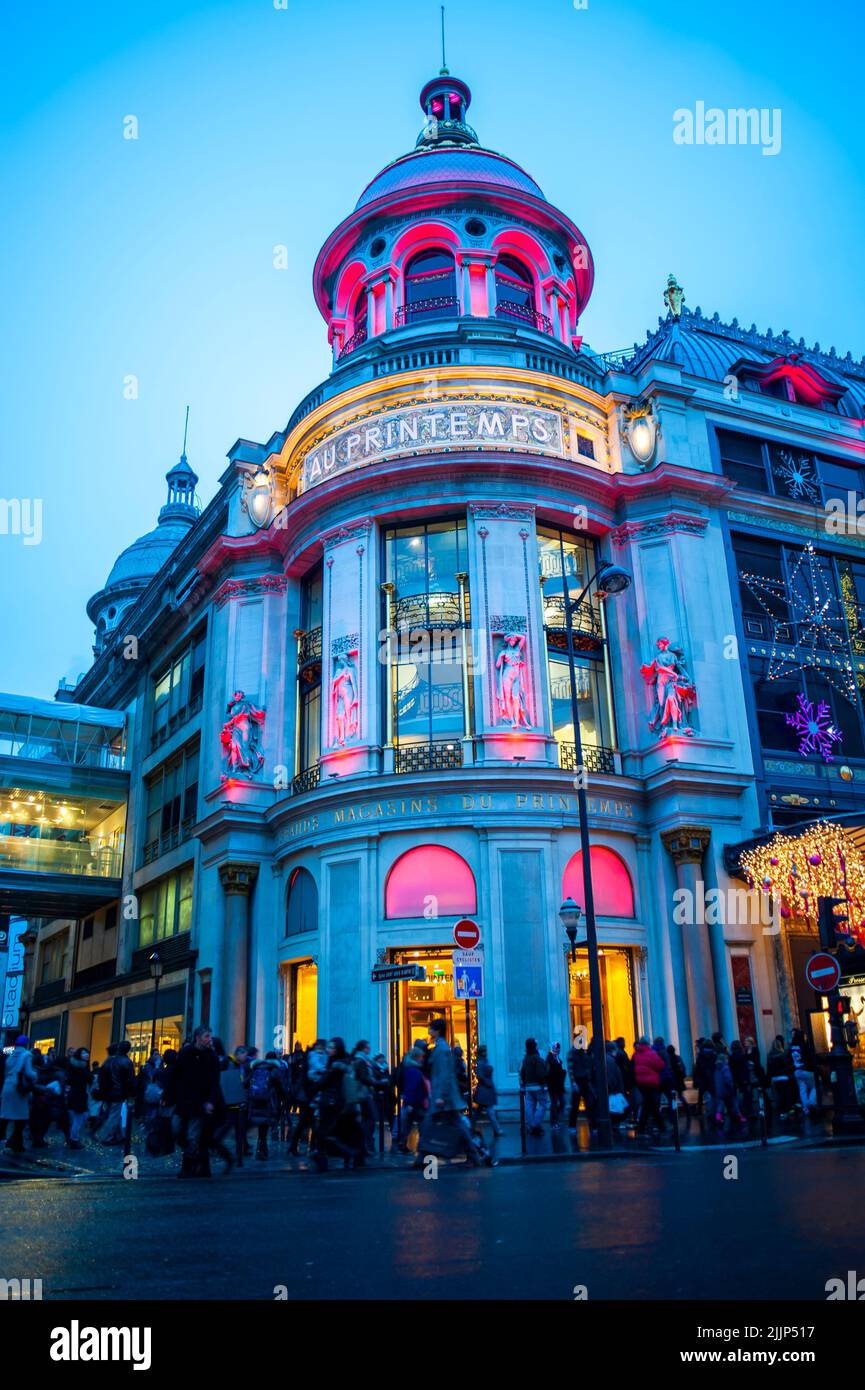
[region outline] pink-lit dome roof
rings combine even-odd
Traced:
[[[360,209],[382,197],[413,187],[427,187],[432,184],[457,182],[463,186],[479,185],[514,189],[542,199],[544,195],[538,184],[519,166],[502,155],[474,146],[457,147],[442,145],[416,150],[387,166],[365,187],[355,207]]]

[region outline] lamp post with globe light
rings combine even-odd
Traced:
[[[562,565],[563,594],[570,682],[570,693],[577,774],[576,779],[584,892],[584,904],[592,1025],[597,1100],[596,1123],[600,1147],[611,1147],[613,1140],[606,1069],[606,1055],[598,947],[591,866],[587,802],[577,692],[573,639],[573,610],[577,609],[595,583],[601,596],[611,596],[622,592],[631,584],[631,576],[619,566],[608,561],[600,563],[575,600],[569,598],[566,567]],[[571,944],[572,960],[576,955],[576,933],[581,913],[578,905],[570,897],[561,905],[560,918]]]

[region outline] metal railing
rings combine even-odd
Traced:
[[[194,822],[194,817],[188,817],[177,826],[146,844],[144,848],[143,861],[145,865],[150,863],[162,855],[177,847],[189,838]]]
[[[344,343],[338,357],[338,361],[351,353],[366,342],[368,337],[368,332],[366,327],[358,330],[349,338]]]
[[[319,626],[302,633],[298,639],[298,650],[297,655],[299,668],[303,668],[316,662],[320,662],[322,658],[322,628]]]
[[[162,745],[179,728],[201,710],[203,702],[203,691],[195,696],[169,717],[165,724],[153,730],[151,737],[151,750],[155,749]]]
[[[462,744],[457,740],[431,742],[398,746],[394,749],[394,774],[452,770],[461,768],[463,764]]]
[[[428,320],[454,315],[458,313],[458,299],[454,296],[437,296],[415,301],[398,308],[395,317],[395,326],[400,327]]]
[[[460,628],[461,618],[459,593],[445,592],[438,592],[427,595],[409,596],[395,601],[393,605],[393,618],[395,629],[402,630],[428,631],[433,628]]]
[[[548,335],[552,335],[552,322],[549,317],[527,306],[506,300],[498,300],[495,310],[496,317],[509,318],[520,322]]]
[[[318,788],[320,784],[321,772],[320,766],[316,765],[305,770],[294,777],[291,784],[291,795],[293,796],[312,791]]]
[[[571,620],[575,641],[581,637],[587,637],[596,642],[602,641],[603,635],[599,610],[590,600],[578,604],[574,599],[570,599]],[[561,633],[566,632],[566,622],[565,601],[563,595],[545,594],[543,598],[543,611],[544,625],[548,632]]]
[[[582,767],[590,772],[600,774],[615,774],[616,770],[614,750],[599,745],[583,744],[582,749]],[[576,744],[561,741],[558,745],[559,753],[559,765],[562,770],[570,772],[578,772],[581,766],[577,759]]]

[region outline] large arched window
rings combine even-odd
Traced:
[[[411,849],[401,856],[390,869],[385,888],[385,918],[447,917],[476,912],[477,897],[474,877],[468,863],[453,851],[439,845],[425,845]]]
[[[634,918],[634,898],[633,887],[629,871],[623,860],[612,850],[604,846],[593,846],[590,851],[593,893],[595,909],[597,916]],[[571,897],[581,908],[585,906],[583,881],[582,852],[578,851],[568,862],[563,877],[563,897]]]
[[[366,342],[368,334],[368,290],[363,286],[356,296],[353,307],[351,324],[352,330],[342,349],[341,356],[349,353]]]
[[[291,871],[287,893],[286,936],[292,936],[318,929],[318,892],[315,881],[309,871],[301,867],[297,867]]]
[[[495,269],[496,295],[496,312],[498,316],[514,318],[535,326],[537,320],[534,283],[530,272],[524,264],[512,256],[504,255],[498,258]]]
[[[428,249],[415,254],[407,263],[404,275],[404,306],[398,317],[398,321],[405,324],[452,316],[458,312],[458,302],[456,294],[456,275],[454,258],[450,252],[442,249]]]

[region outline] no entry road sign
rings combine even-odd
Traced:
[[[480,943],[480,931],[478,925],[470,919],[462,919],[454,926],[453,937],[454,941],[458,948],[465,950],[474,950]]]
[[[838,986],[841,976],[841,971],[837,959],[824,951],[812,956],[807,962],[805,972],[807,982],[818,993],[827,994]]]

